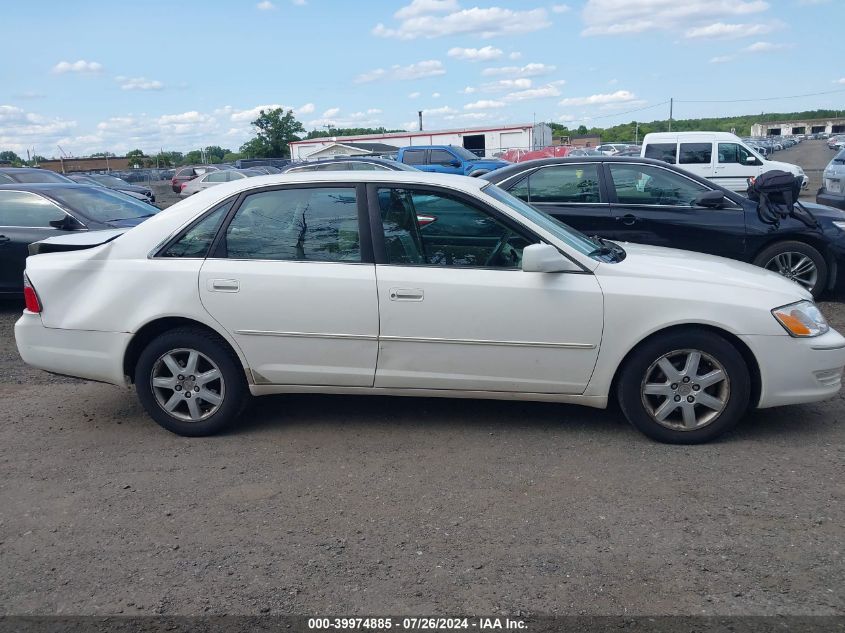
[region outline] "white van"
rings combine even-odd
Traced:
[[[667,132],[665,133],[649,133],[644,137],[641,154],[642,157],[661,160],[679,167],[733,191],[744,193],[747,189],[747,180],[770,170],[783,170],[803,178],[803,188],[807,187],[808,179],[800,166],[766,159],[733,134],[725,132]]]

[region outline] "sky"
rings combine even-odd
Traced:
[[[417,129],[417,110],[423,110],[426,130],[546,121],[591,127],[667,118],[672,97],[675,119],[825,108],[845,110],[845,0],[570,0],[563,2],[496,0],[145,0],[134,3],[96,0],[3,2],[3,61],[0,65],[0,151],[33,152],[47,157],[108,151],[119,155],[137,147],[149,153],[217,145],[235,150],[254,134],[250,124],[261,108],[290,107],[308,131],[330,126]]]

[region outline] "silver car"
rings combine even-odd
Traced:
[[[249,169],[229,169],[225,170],[212,171],[184,183],[179,194],[180,197],[185,198],[190,196],[210,187],[226,182],[230,182],[249,177],[265,175],[260,171]]]
[[[818,191],[816,201],[817,203],[845,210],[845,149],[841,149],[827,166],[823,173],[823,187]]]

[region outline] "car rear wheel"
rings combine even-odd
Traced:
[[[239,414],[248,392],[241,364],[227,344],[216,335],[197,328],[178,328],[156,337],[142,352],[136,364],[135,380],[138,397],[147,412],[158,424],[177,434],[187,436],[202,436],[217,433],[231,423]]]
[[[812,293],[814,297],[818,297],[827,286],[829,272],[827,262],[821,253],[815,248],[803,242],[793,241],[784,241],[772,245],[761,251],[755,259],[754,264],[780,274],[785,277],[799,284]]]
[[[714,439],[734,426],[747,409],[750,396],[750,376],[744,359],[732,344],[720,336],[711,332],[686,330],[655,337],[634,350],[622,370],[618,384],[618,397],[623,413],[634,426],[649,437],[662,442],[681,444],[696,444]]]

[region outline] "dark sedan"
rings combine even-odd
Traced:
[[[66,177],[50,170],[38,168],[0,168],[0,184],[21,183],[70,183],[72,181]]]
[[[151,203],[155,203],[155,196],[151,189],[144,187],[131,184],[117,177],[105,174],[89,173],[91,174],[71,174],[67,177],[76,182],[83,184],[90,184],[97,185],[121,192],[131,196],[145,201]]]
[[[640,158],[585,157],[548,159],[518,163],[481,176],[552,216],[588,234],[614,240],[670,247],[712,254],[749,262],[783,274],[804,286],[816,296],[835,284],[838,261],[845,259],[845,212],[811,203],[804,203],[819,224],[790,215],[776,225],[764,222],[758,215],[757,203],[696,176],[660,161]]]
[[[412,167],[392,160],[375,157],[339,157],[306,162],[292,163],[280,169],[285,173],[293,173],[309,171],[345,171],[349,170],[374,171],[419,171]]]
[[[131,227],[139,224],[159,211],[156,207],[102,187],[78,184],[70,182],[61,183],[0,185],[0,294],[22,292],[22,280],[28,244],[47,238],[72,232]]]

